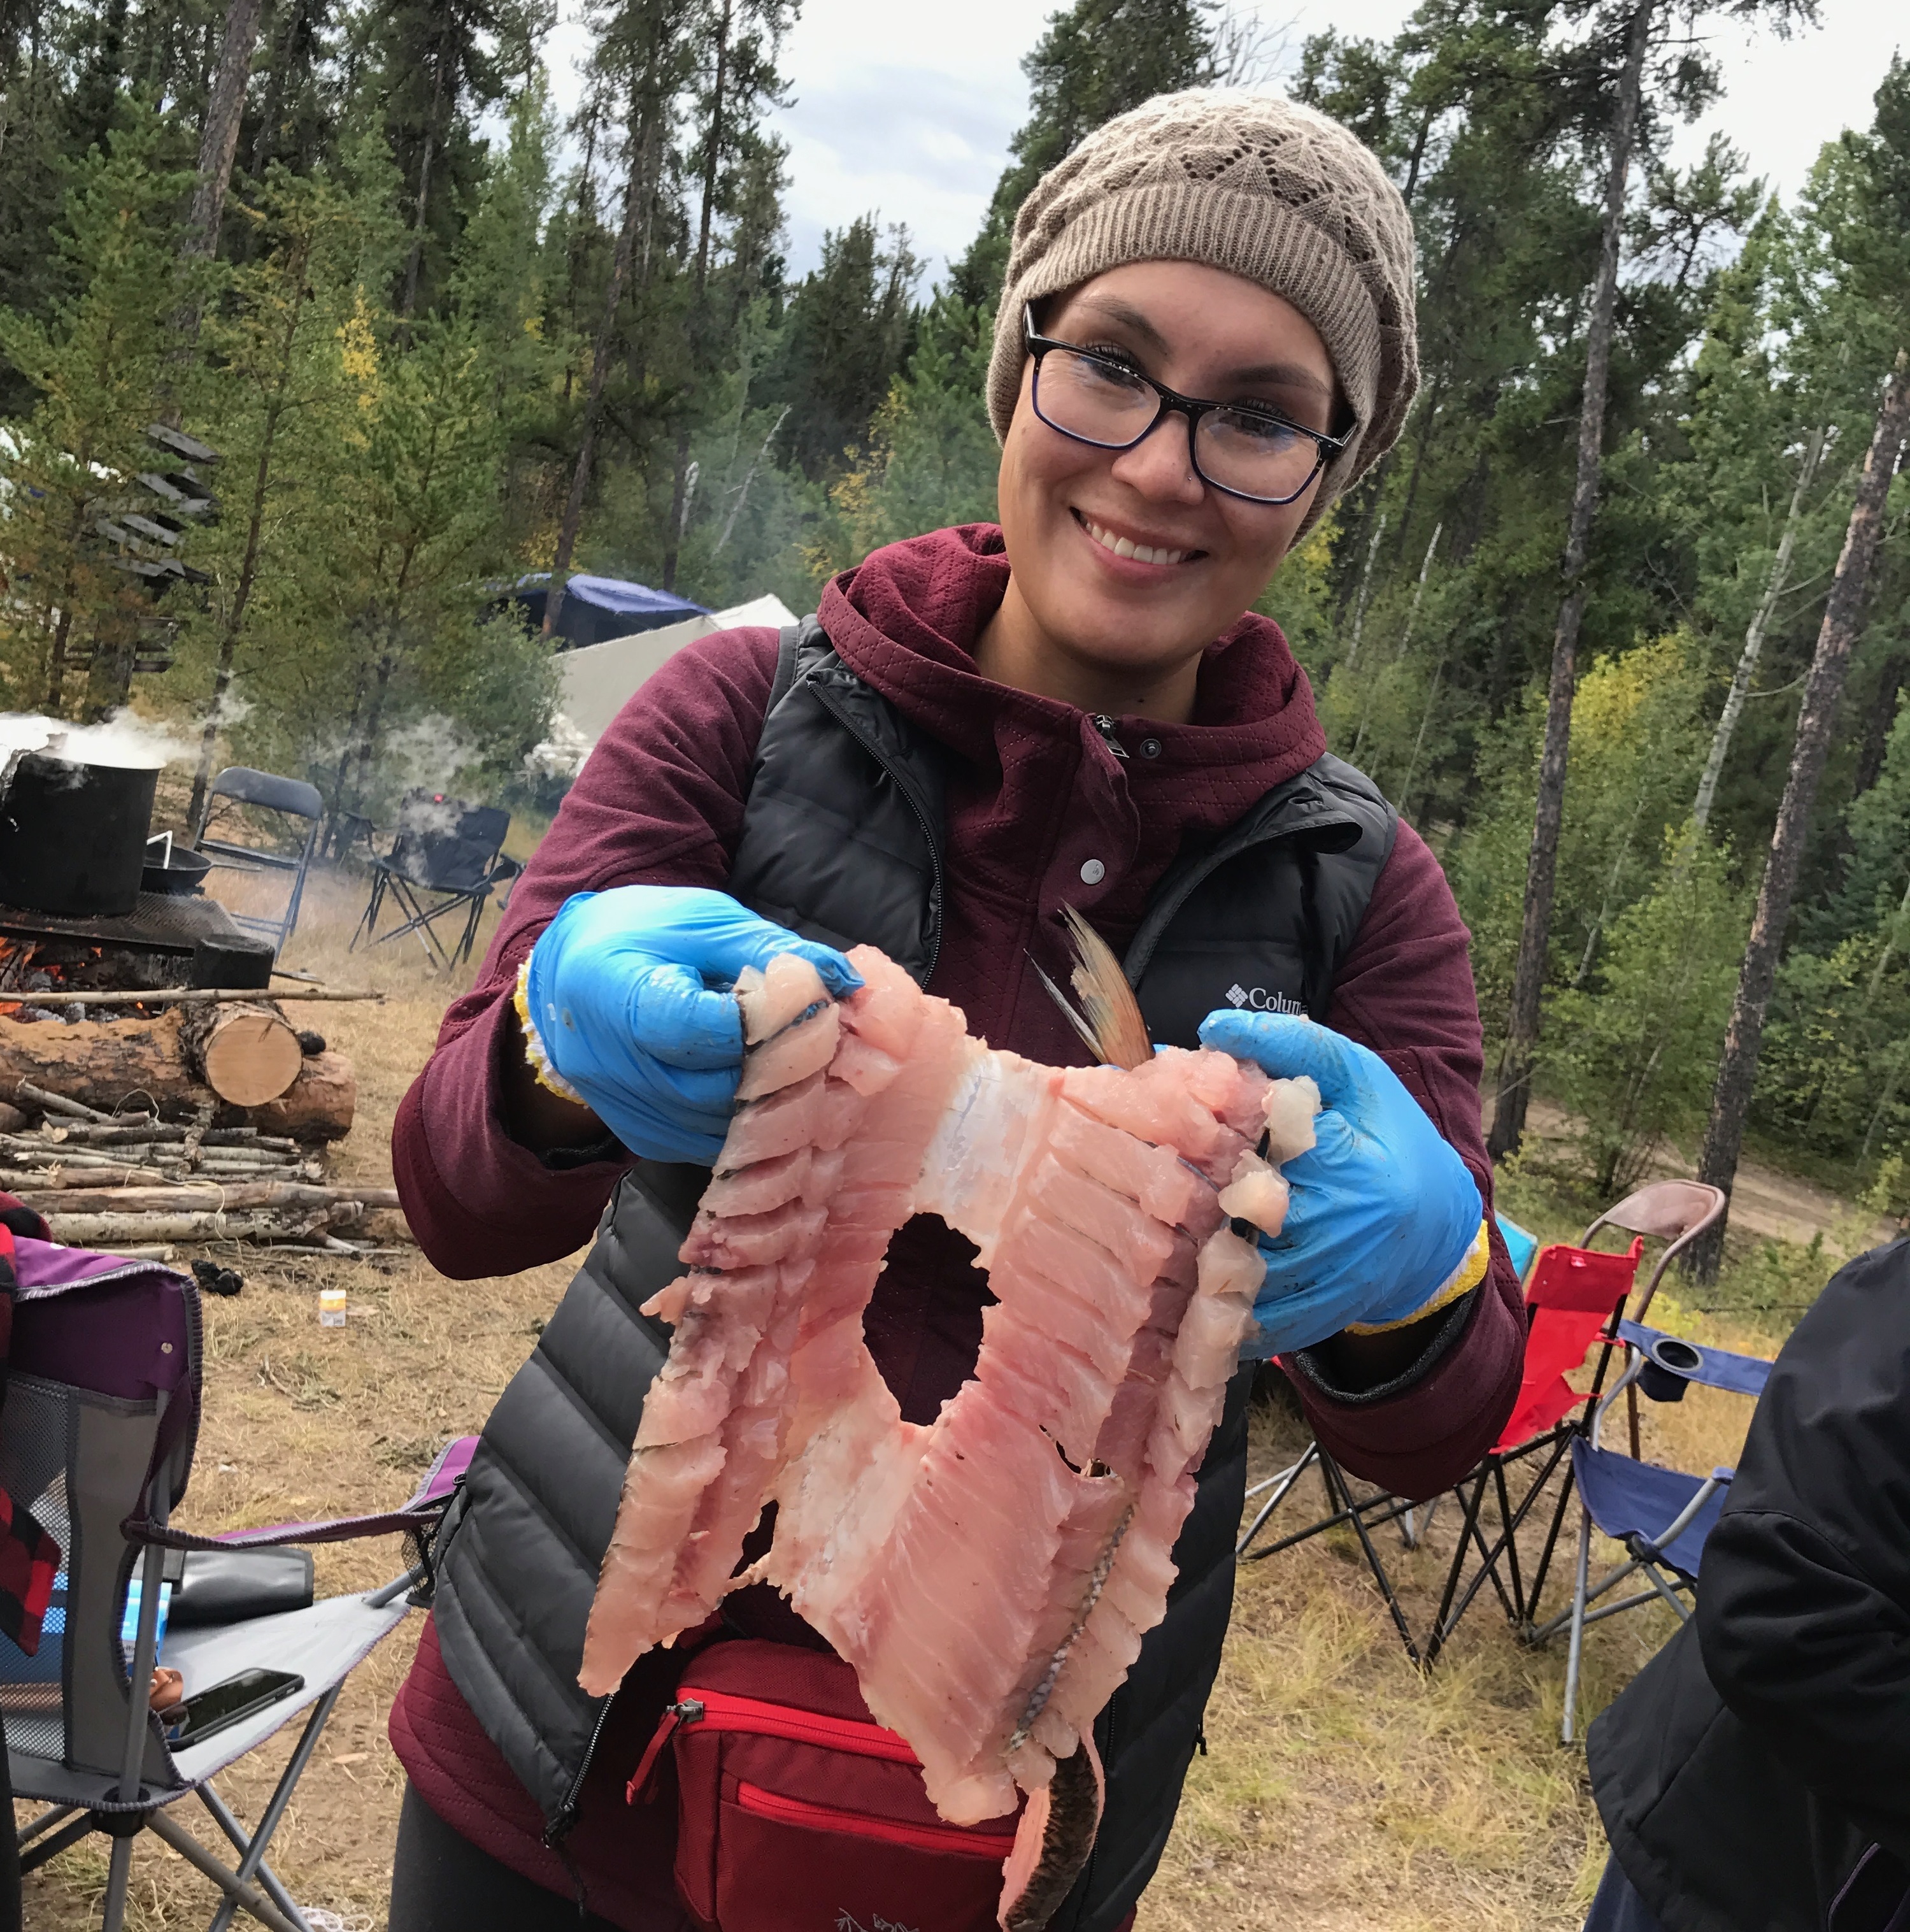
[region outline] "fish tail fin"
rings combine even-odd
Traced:
[[[1136,997],[1115,954],[1081,913],[1070,905],[1061,909],[1078,960],[1070,981],[1081,1006],[1091,1045],[1103,1063],[1132,1069],[1152,1058],[1154,1049]]]

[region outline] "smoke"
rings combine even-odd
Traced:
[[[592,748],[592,742],[568,717],[560,712],[552,717],[550,736],[532,748],[523,760],[526,776],[536,782],[571,782],[577,778]]]
[[[483,762],[483,748],[449,718],[439,714],[429,714],[388,735],[377,760],[382,778],[400,791],[417,790],[448,793],[461,774]]]
[[[93,765],[124,769],[153,770],[195,756],[196,747],[138,718],[130,709],[121,709],[100,724],[81,726],[36,715],[0,713],[0,762],[10,765],[17,755],[36,753],[76,765]]]
[[[441,796],[410,797],[401,805],[397,820],[400,832],[418,836],[451,836],[457,832],[463,803]]]

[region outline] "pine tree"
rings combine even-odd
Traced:
[[[1850,344],[1892,345],[1873,431],[1799,711],[1790,764],[1735,1000],[1699,1167],[1699,1178],[1730,1192],[1735,1175],[1760,1055],[1762,1034],[1851,656],[1857,640],[1890,490],[1910,428],[1910,65],[1897,58],[1877,94],[1876,123],[1867,135],[1846,134],[1826,156],[1813,186],[1827,239],[1845,272],[1822,306]],[[1722,1250],[1723,1222],[1714,1235],[1694,1246],[1690,1267],[1699,1280],[1714,1279]]]
[[[1201,0],[1076,0],[1050,18],[1046,32],[1021,64],[1031,88],[1029,114],[1009,145],[1015,160],[1000,178],[981,232],[951,276],[952,292],[970,306],[992,309],[1000,295],[1015,214],[1035,182],[1098,126],[1152,98],[1216,78],[1213,8]]]
[[[1522,1136],[1546,972],[1579,644],[1590,588],[1588,570],[1602,476],[1621,252],[1634,148],[1651,130],[1641,122],[1645,110],[1645,69],[1655,32],[1661,32],[1669,0],[1629,0],[1623,11],[1609,22],[1615,51],[1622,46],[1611,99],[1608,169],[1598,260],[1587,324],[1576,476],[1561,568],[1563,584],[1549,679],[1547,719],[1508,1032],[1501,1061],[1489,1150],[1496,1160],[1516,1150]],[[1662,91],[1670,100],[1702,100],[1715,83],[1680,49]],[[1781,30],[1795,16],[1813,18],[1814,0],[1770,0],[1770,12]],[[1728,10],[1741,19],[1756,14],[1759,0],[1738,0]]]
[[[224,456],[229,478],[222,516],[196,549],[196,564],[211,577],[203,618],[190,628],[204,635],[211,672],[187,821],[193,837],[201,832],[217,735],[229,716],[234,680],[262,632],[268,635],[297,595],[295,580],[308,546],[325,544],[330,490],[344,484],[338,458],[355,434],[352,394],[338,354],[340,332],[352,328],[367,214],[324,174],[301,178],[275,164],[251,217],[262,232],[260,248],[233,278],[226,298],[205,326],[206,347],[217,370],[217,380],[201,382],[207,406],[202,418]]]
[[[823,236],[820,265],[796,290],[787,311],[778,364],[769,380],[769,392],[793,405],[783,444],[802,473],[820,480],[839,471],[850,446],[859,442],[908,353],[913,292],[921,272],[905,228],[878,229],[878,217],[870,214]]]
[[[96,656],[125,652],[148,605],[140,580],[122,568],[126,546],[101,534],[100,521],[134,500],[137,472],[151,466],[145,428],[154,418],[172,338],[171,320],[186,284],[179,272],[173,218],[190,188],[190,176],[164,165],[168,134],[151,111],[131,100],[106,151],[94,150],[80,164],[57,242],[76,294],[53,303],[46,319],[0,309],[0,356],[39,393],[37,406],[4,449],[6,597],[0,599],[0,662],[12,704],[60,716],[71,700],[70,670]]]

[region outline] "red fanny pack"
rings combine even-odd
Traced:
[[[970,1827],[953,1827],[939,1818],[925,1793],[919,1761],[904,1738],[872,1721],[849,1666],[833,1656],[771,1642],[741,1639],[713,1644],[690,1663],[628,1787],[632,1802],[658,1797],[661,1752],[670,1745],[678,1786],[679,1821],[675,1880],[685,1907],[708,1932],[994,1932],[1004,1859],[1013,1844],[1014,1815]]]

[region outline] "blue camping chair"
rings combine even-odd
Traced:
[[[1593,1622],[1660,1600],[1688,1622],[1705,1543],[1721,1514],[1735,1471],[1718,1467],[1703,1478],[1648,1462],[1603,1445],[1603,1426],[1619,1398],[1635,1389],[1653,1401],[1678,1402],[1693,1382],[1756,1399],[1762,1393],[1772,1365],[1766,1360],[1694,1343],[1628,1319],[1618,1324],[1618,1341],[1628,1356],[1624,1370],[1594,1409],[1589,1433],[1571,1443],[1573,1474],[1580,1508],[1580,1531],[1572,1600],[1567,1608],[1532,1633],[1532,1642],[1543,1642],[1562,1628],[1570,1629],[1561,1740],[1575,1742],[1576,1707],[1585,1628]],[[1594,1527],[1627,1549],[1627,1557],[1594,1582],[1590,1579],[1591,1538]],[[1636,1578],[1649,1586],[1612,1602],[1599,1602],[1620,1585]]]

